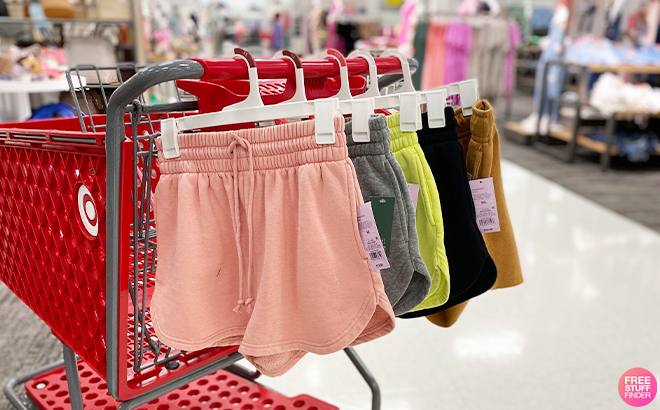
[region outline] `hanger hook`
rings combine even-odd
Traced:
[[[222,110],[231,110],[249,107],[263,107],[264,105],[260,95],[258,74],[256,61],[248,51],[238,47],[234,49],[235,56],[233,58],[245,61],[248,71],[248,76],[250,87],[248,95],[243,101],[226,107]]]
[[[399,91],[402,92],[414,92],[416,91],[413,85],[412,79],[409,66],[408,61],[401,53],[396,50],[392,49],[387,49],[380,57],[396,57],[400,60],[403,77],[403,83]]]
[[[305,91],[303,66],[301,61],[299,57],[294,53],[288,50],[279,50],[272,58],[284,59],[288,59],[292,61],[294,67],[295,81],[296,87],[294,96],[285,102],[307,101]]]
[[[340,80],[341,83],[339,92],[335,96],[342,100],[352,100],[352,96],[350,90],[349,80],[348,75],[348,70],[346,60],[342,54],[338,51],[334,49],[327,49],[324,54],[326,58],[329,57],[334,59],[338,61],[339,66]]]
[[[380,95],[378,83],[377,68],[375,61],[372,55],[368,51],[362,50],[355,50],[349,54],[347,58],[360,58],[364,59],[368,62],[369,68],[369,79],[370,83],[369,87],[366,92],[355,97],[360,98],[377,97],[381,96]]]

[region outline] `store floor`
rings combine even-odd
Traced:
[[[356,348],[379,382],[383,393],[383,409],[400,410],[436,409],[451,410],[629,409],[618,396],[617,385],[620,376],[631,367],[645,367],[660,377],[660,327],[660,265],[658,257],[660,235],[510,163],[504,163],[504,176],[507,199],[516,234],[526,281],[520,287],[493,291],[471,302],[456,325],[449,329],[438,328],[425,320],[399,320],[393,333],[372,343]],[[343,409],[369,409],[369,391],[347,358],[340,354],[327,357],[309,356],[283,378],[266,382],[286,394],[306,392],[333,403]],[[647,408],[660,408],[660,400],[656,402]]]
[[[439,328],[424,319],[398,320],[395,332],[381,339],[356,348],[379,382],[383,396],[383,409],[400,410],[440,409],[447,410],[488,410],[627,409],[618,394],[617,383],[622,373],[633,367],[645,367],[660,378],[660,327],[660,266],[658,262],[659,234],[509,162],[503,164],[505,187],[526,281],[522,286],[491,292],[471,302],[458,323],[450,329]],[[287,395],[306,393],[328,401],[344,410],[369,409],[370,395],[366,385],[343,352],[327,356],[308,355],[284,377],[260,381]],[[60,348],[45,326],[4,287],[0,287],[0,382],[59,357]],[[9,409],[7,401],[1,398],[0,409]],[[660,398],[646,408],[660,408]]]

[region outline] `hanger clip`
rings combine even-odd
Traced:
[[[333,98],[320,99],[314,100],[315,120],[315,136],[317,144],[335,144],[335,135],[334,116],[339,107],[339,103],[338,99],[333,97]]]
[[[472,106],[477,102],[478,98],[478,84],[476,79],[473,79],[464,81],[458,83],[459,90],[462,110],[464,116],[472,116]]]
[[[445,110],[447,95],[447,91],[443,89],[436,90],[430,90],[425,92],[426,96],[428,121],[429,128],[442,128],[446,126]]]
[[[175,118],[168,118],[161,121],[161,138],[163,153],[166,159],[178,158],[180,155],[178,143],[178,129]]]
[[[370,142],[370,135],[369,120],[375,109],[375,103],[373,98],[365,98],[361,99],[354,99],[352,102],[352,137],[354,142]]]
[[[400,102],[400,127],[401,131],[407,132],[411,131],[414,132],[422,128],[421,110],[420,106],[421,100],[419,93],[413,91],[409,92],[403,92],[399,94]]]

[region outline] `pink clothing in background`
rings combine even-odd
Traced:
[[[440,24],[429,22],[427,33],[424,58],[421,81],[421,89],[426,90],[441,86],[445,84],[445,57],[446,53],[444,40],[445,30],[445,26]]]
[[[337,23],[333,21],[328,20],[326,23],[326,32],[327,34],[325,48],[334,49],[339,49],[340,45],[339,43],[341,38],[337,33]]]
[[[336,144],[318,145],[315,141],[314,120],[237,131],[179,134],[180,158],[164,159],[160,137],[157,142],[161,175],[156,191],[155,211],[158,234],[158,270],[150,309],[155,331],[160,341],[173,348],[192,351],[214,346],[240,345],[239,351],[261,372],[270,376],[282,375],[307,353],[327,354],[383,336],[394,328],[394,316],[378,271],[371,271],[357,226],[357,206],[363,203],[354,168],[348,156],[343,117],[335,116]]]
[[[473,45],[473,30],[471,24],[460,22],[452,22],[447,25],[444,33],[445,55],[445,76],[444,80],[446,84],[467,80],[470,59],[470,55]]]
[[[506,54],[505,65],[505,72],[504,95],[509,97],[514,87],[514,76],[515,64],[514,64],[517,47],[521,40],[521,31],[517,22],[511,20],[508,24],[510,43],[510,47]]]
[[[477,14],[481,9],[481,2],[478,0],[464,0],[459,5],[457,9],[457,13],[461,16],[473,16]]]
[[[401,25],[399,33],[397,39],[397,46],[402,47],[408,44],[409,40],[412,36],[409,37],[409,31],[412,29],[411,24],[411,20],[416,8],[416,2],[412,1],[406,1],[401,7],[399,12],[400,16]]]

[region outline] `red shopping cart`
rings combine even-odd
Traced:
[[[127,65],[106,69],[83,65],[66,73],[79,117],[0,125],[0,279],[47,324],[63,344],[64,360],[11,380],[4,391],[15,408],[29,409],[15,389],[24,383],[28,398],[41,409],[164,409],[187,408],[196,410],[222,408],[257,409],[336,409],[329,404],[308,396],[287,398],[253,382],[260,375],[235,363],[242,358],[237,347],[212,348],[194,352],[177,351],[160,343],[151,326],[148,306],[155,282],[157,235],[154,221],[152,195],[159,179],[155,142],[162,118],[194,114],[198,111],[197,101],[176,88],[173,81],[185,79],[236,80],[247,78],[247,68],[238,60],[226,59],[209,62],[184,60],[143,68]],[[261,79],[289,78],[293,65],[285,60],[256,60]],[[327,60],[304,63],[305,77],[316,78],[336,76],[340,70],[336,62]],[[380,408],[379,386],[356,354],[351,348],[345,351],[373,391],[372,408]],[[398,58],[376,59],[385,86],[395,81],[400,68]],[[348,60],[349,73],[354,76],[369,73],[365,59]],[[158,86],[171,89],[170,98],[154,103],[148,92]],[[277,80],[263,83],[268,92],[285,87],[285,81]],[[76,76],[87,77],[86,87],[74,86]]]

